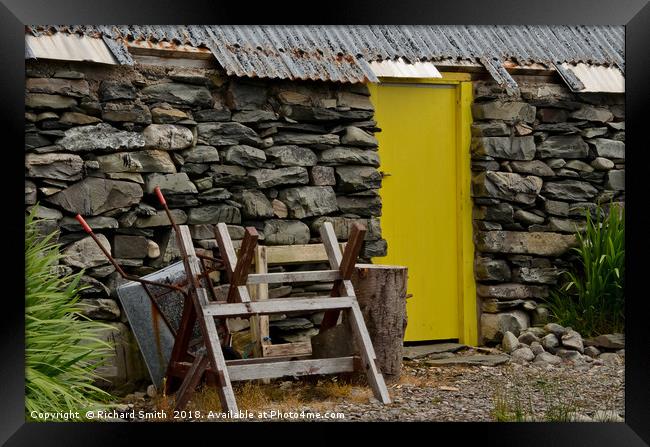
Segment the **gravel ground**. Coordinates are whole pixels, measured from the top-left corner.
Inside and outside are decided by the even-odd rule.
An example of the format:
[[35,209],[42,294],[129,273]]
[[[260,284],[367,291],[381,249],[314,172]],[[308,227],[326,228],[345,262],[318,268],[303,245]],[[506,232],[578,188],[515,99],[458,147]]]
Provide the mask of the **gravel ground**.
[[[430,356],[404,362],[403,373],[399,381],[388,386],[393,403],[385,406],[376,401],[367,387],[354,384],[344,396],[297,402],[275,406],[271,405],[268,410],[322,413],[329,411],[343,413],[342,421],[496,421],[498,414],[513,410],[519,402],[526,420],[557,420],[568,412],[575,414],[571,419],[583,421],[596,420],[622,421],[624,417],[624,364],[615,365],[598,362],[563,363],[557,366],[514,363],[510,362],[496,366],[467,366],[463,365],[441,366],[427,365]],[[155,410],[155,402],[138,392],[138,397],[126,399],[131,409]],[[276,381],[270,386],[279,388],[288,396],[295,395],[303,384],[299,381]],[[455,356],[472,355],[478,353],[473,349],[465,349]],[[302,417],[288,417],[280,418],[276,417],[271,420],[306,420]],[[485,353],[485,348],[478,351]]]

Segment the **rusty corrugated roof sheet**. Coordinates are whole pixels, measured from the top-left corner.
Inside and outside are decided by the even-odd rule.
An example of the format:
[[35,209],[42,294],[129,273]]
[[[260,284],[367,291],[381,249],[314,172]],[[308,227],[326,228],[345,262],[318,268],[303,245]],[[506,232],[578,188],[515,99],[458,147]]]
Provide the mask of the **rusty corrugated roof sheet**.
[[27,27],[27,32],[37,35],[64,32],[102,37],[121,63],[132,63],[122,43],[130,40],[167,41],[210,49],[221,66],[231,75],[267,78],[326,80],[344,82],[378,81],[368,62],[401,58],[410,62],[454,59],[481,63],[500,84],[516,90],[516,84],[502,65],[506,61],[514,61],[521,65],[540,63],[554,68],[564,63],[615,66],[624,72],[624,26],[500,26],[496,25],[416,26],[379,25],[375,26],[318,26],[306,25],[284,26],[258,25],[129,25],[117,26],[49,25]]

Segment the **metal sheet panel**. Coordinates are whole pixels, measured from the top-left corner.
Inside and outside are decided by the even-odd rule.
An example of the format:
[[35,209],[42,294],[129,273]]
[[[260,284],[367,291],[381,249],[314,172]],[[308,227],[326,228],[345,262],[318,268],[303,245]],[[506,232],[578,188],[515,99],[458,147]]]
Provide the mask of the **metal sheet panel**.
[[615,67],[609,67],[589,65],[583,63],[575,64],[561,64],[562,69],[569,71],[581,82],[582,88],[574,89],[574,91],[581,92],[594,92],[621,93],[625,93],[625,80],[623,74]]
[[42,35],[38,36],[26,35],[26,46],[30,49],[31,53],[34,58],[65,60],[74,61],[87,61],[106,64],[117,64],[118,62],[102,39],[88,36],[71,34],[56,33],[51,35]]
[[442,78],[442,76],[436,68],[434,64],[430,62],[416,62],[412,64],[407,63],[401,58],[395,61],[389,60],[378,62],[371,62],[370,66],[374,74],[378,77],[411,78]]

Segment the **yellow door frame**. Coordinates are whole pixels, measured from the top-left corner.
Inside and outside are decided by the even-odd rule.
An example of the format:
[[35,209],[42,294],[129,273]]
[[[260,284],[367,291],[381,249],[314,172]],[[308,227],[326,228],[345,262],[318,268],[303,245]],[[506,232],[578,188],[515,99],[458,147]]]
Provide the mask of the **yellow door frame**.
[[457,185],[456,189],[458,208],[458,221],[460,225],[458,233],[457,246],[459,250],[458,261],[459,265],[458,286],[458,314],[459,342],[470,345],[478,345],[478,311],[474,273],[474,252],[472,216],[471,181],[471,161],[470,150],[472,117],[471,113],[472,95],[472,88],[471,75],[467,73],[452,73],[441,73],[443,78],[400,78],[384,77],[380,78],[380,82],[456,85],[457,136],[456,159],[457,172],[456,179]]

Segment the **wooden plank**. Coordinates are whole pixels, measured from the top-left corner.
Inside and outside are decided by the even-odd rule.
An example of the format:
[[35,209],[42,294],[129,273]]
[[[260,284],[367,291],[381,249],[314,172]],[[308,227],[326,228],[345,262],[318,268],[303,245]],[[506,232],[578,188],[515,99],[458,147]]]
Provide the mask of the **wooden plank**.
[[[300,245],[293,245],[271,246],[266,247],[267,255],[267,265],[284,264],[297,264],[321,262],[327,262],[329,259],[327,253],[323,244],[302,244]],[[342,251],[346,245],[344,242],[338,245]]]
[[276,344],[262,345],[262,355],[266,357],[297,356],[302,355],[311,355],[312,351],[312,346],[310,340],[305,342],[300,342]]
[[283,362],[275,362],[266,364],[246,365],[233,365],[228,367],[230,376],[233,381],[249,380],[280,377],[287,376],[299,376],[321,374],[330,374],[354,371],[354,357],[341,357],[343,358],[298,360]]
[[248,303],[213,303],[209,304],[202,309],[205,316],[222,317],[249,316],[252,314],[267,314],[312,311],[316,312],[321,310],[349,308],[354,301],[348,297],[316,297],[314,298],[297,298],[277,299],[261,301],[255,301]]
[[[341,280],[336,280],[331,292],[331,296],[342,296],[340,295],[354,296],[354,290],[350,280],[354,271],[354,267],[366,233],[366,228],[356,222],[352,228],[349,241],[342,256],[339,269],[341,274]],[[326,330],[336,325],[339,318],[340,311],[330,311],[325,313],[320,326],[322,330]]]
[[209,364],[208,357],[205,352],[200,352],[195,359],[186,373],[183,381],[176,395],[175,404],[175,410],[179,410],[183,409],[190,399],[191,395],[198,385],[202,376]]
[[323,282],[334,281],[341,278],[340,272],[337,270],[318,270],[314,271],[308,271],[286,272],[275,273],[255,274],[249,274],[248,277],[247,284],[264,284],[283,283],[317,281]]
[[350,326],[359,348],[364,370],[366,371],[367,377],[376,399],[385,404],[391,403],[390,397],[383,377],[378,369],[377,360],[371,340],[360,309],[356,299],[353,299],[353,303],[350,312]]
[[214,228],[215,238],[218,244],[221,256],[224,262],[226,268],[225,269],[229,281],[236,267],[237,259],[236,253],[231,240],[226,223],[218,223]]
[[[244,238],[239,254],[234,271],[230,278],[230,285],[227,297],[227,302],[251,302],[247,287],[243,287],[246,283],[249,271],[254,255],[255,249],[259,235],[254,227],[246,227]],[[230,241],[230,236],[227,234],[227,240]]]
[[320,228],[320,233],[323,244],[326,251],[331,268],[335,270],[339,270],[342,259],[341,251],[334,231],[333,226],[330,222],[324,222]]
[[[269,317],[266,315],[256,316],[251,318],[251,324],[256,328],[254,336],[256,341],[255,351],[258,356],[264,356],[264,346],[271,344],[270,340],[269,325]],[[255,253],[255,270],[257,274],[264,274],[268,272],[267,253],[267,247],[257,245]],[[268,283],[261,283],[256,286],[256,300],[261,301],[266,301],[269,297],[269,290]]]
[[[219,383],[218,390],[221,404],[224,411],[230,411],[233,413],[238,411],[236,401],[229,377],[218,334],[215,323],[214,318],[204,313],[204,307],[209,306],[207,293],[198,280],[190,282],[191,289],[194,289],[193,298],[205,345],[207,349],[209,361],[213,369],[219,378]],[[180,227],[180,239],[179,243],[184,247],[188,257],[190,272],[187,272],[188,277],[198,278],[198,276],[201,272],[198,258],[196,256],[189,228],[186,224]]]

